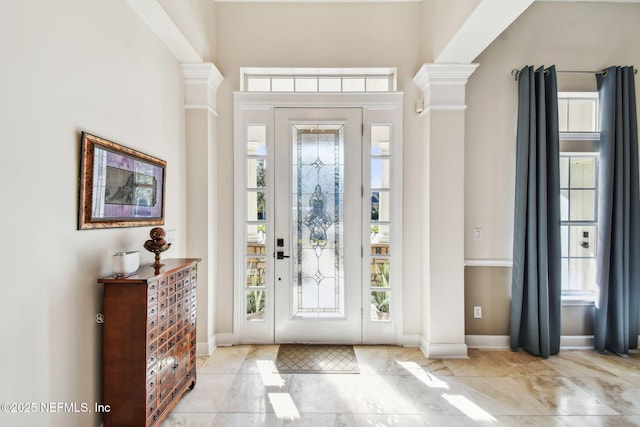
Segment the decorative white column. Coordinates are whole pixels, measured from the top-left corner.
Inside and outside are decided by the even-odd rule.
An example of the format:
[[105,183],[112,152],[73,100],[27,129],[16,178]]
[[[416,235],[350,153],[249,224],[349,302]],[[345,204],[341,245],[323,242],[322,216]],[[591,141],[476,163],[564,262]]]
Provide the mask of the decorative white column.
[[214,322],[216,262],[217,240],[215,201],[217,197],[216,190],[216,135],[217,129],[216,94],[223,77],[213,63],[182,64],[185,88],[186,169],[187,215],[186,248],[188,256],[202,258],[198,269],[197,355],[210,355],[216,347]]
[[467,358],[465,339],[464,310],[464,199],[465,87],[469,76],[475,71],[477,64],[424,64],[415,76],[414,81],[423,92],[424,108],[420,114],[423,119],[425,140],[425,164],[424,185],[425,193],[423,238],[424,242],[423,293],[424,306],[421,343],[420,348],[428,358]]

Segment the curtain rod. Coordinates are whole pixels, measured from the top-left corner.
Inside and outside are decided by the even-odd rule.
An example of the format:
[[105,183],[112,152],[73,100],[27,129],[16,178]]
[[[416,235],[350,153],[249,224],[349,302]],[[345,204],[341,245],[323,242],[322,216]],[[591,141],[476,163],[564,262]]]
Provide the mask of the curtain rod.
[[[607,71],[606,70],[592,71],[584,71],[568,70],[564,71],[560,70],[557,70],[556,73],[561,74],[593,74],[606,75]],[[517,69],[513,69],[510,74],[515,77],[513,78],[517,81],[519,76],[521,73],[521,71]],[[637,76],[638,70],[634,68],[634,74],[636,74]],[[545,70],[545,74],[549,71]]]

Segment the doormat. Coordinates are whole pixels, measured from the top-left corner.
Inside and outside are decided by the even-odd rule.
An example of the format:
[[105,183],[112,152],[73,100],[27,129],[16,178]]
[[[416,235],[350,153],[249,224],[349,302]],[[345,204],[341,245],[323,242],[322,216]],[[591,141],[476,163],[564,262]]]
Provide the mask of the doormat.
[[359,369],[353,346],[351,345],[320,345],[298,344],[280,344],[276,360],[276,367],[279,373],[340,373],[359,374]]

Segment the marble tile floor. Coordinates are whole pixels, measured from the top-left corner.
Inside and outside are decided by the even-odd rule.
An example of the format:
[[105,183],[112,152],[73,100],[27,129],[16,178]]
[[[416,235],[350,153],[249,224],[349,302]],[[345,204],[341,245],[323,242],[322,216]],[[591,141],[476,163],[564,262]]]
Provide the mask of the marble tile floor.
[[355,346],[361,374],[279,374],[274,370],[278,345],[241,345],[230,347],[218,347],[209,358],[198,358],[198,376],[196,388],[185,395],[160,427],[188,426],[197,427],[294,426],[317,427],[344,426],[370,427],[459,426],[640,426],[640,352],[633,352],[627,357],[590,351],[567,350],[545,360],[526,353],[503,350],[469,350],[469,359],[427,360],[419,349],[388,346]]

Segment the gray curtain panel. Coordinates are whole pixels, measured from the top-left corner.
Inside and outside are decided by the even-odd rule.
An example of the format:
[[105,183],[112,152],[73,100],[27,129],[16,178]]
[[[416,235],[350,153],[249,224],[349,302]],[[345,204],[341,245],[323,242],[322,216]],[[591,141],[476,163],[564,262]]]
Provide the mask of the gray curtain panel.
[[559,148],[558,108],[556,71],[554,66],[534,70],[531,65],[521,69],[519,77],[519,99],[517,133],[515,205],[514,214],[514,232],[510,345],[512,350],[522,348],[535,355],[545,357],[559,353],[561,321],[561,274]]
[[627,354],[630,348],[637,348],[639,320],[640,290],[640,217],[637,127],[634,75],[633,67],[609,67],[605,74],[597,76],[601,123],[598,221],[599,221],[597,262],[597,280],[599,295],[596,301],[594,328],[594,348],[601,352],[607,350],[620,354]]

